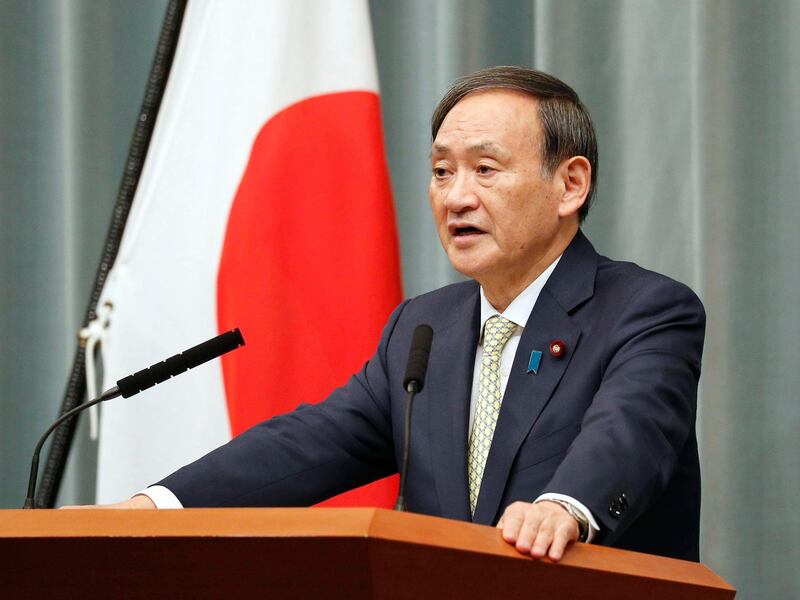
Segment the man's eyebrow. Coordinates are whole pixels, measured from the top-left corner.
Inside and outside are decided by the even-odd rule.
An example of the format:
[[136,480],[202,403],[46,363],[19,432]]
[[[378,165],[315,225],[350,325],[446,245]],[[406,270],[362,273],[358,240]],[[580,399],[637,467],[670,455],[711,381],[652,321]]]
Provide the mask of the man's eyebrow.
[[439,155],[448,154],[450,151],[449,147],[443,144],[438,143],[434,143],[432,147],[430,155]]
[[[472,154],[490,153],[498,155],[501,157],[508,157],[509,153],[503,149],[500,145],[490,141],[483,141],[475,144],[471,145],[466,148],[467,153]],[[431,156],[436,155],[442,155],[449,154],[451,151],[449,146],[442,144],[434,143],[431,152]]]
[[496,154],[505,155],[508,153],[502,149],[504,148],[493,142],[487,141],[483,141],[468,147],[466,152],[475,153],[483,153],[487,152]]

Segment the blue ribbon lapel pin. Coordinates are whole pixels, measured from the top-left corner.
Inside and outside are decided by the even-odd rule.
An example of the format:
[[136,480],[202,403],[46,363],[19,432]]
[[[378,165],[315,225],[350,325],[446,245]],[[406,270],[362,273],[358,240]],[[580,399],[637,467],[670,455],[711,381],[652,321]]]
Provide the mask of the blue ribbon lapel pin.
[[539,369],[542,357],[542,352],[534,349],[531,353],[527,371],[529,373],[538,374]]

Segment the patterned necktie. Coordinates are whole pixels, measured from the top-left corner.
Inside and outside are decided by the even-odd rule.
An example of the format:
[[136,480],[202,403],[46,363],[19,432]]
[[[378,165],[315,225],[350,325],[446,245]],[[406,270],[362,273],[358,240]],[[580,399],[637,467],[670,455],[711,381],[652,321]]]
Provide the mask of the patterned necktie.
[[470,438],[468,454],[468,469],[469,495],[471,511],[474,514],[485,466],[499,414],[502,398],[502,392],[500,370],[500,359],[503,348],[511,337],[516,327],[515,323],[499,315],[494,315],[488,319],[484,327],[483,340],[483,351],[480,368],[478,394],[475,418]]

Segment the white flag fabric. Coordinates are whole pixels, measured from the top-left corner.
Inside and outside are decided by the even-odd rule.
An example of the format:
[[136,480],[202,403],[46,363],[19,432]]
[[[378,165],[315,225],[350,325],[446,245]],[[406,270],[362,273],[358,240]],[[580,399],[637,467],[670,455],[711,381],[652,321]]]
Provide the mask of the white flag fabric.
[[[317,401],[359,367],[373,351],[384,319],[400,298],[396,231],[381,136],[377,78],[367,3],[359,0],[192,1],[187,7],[171,72],[141,177],[116,260],[99,302],[113,304],[109,326],[102,343],[105,389],[124,376],[232,328],[240,326],[247,345],[220,361],[213,361],[128,399],[118,399],[102,406],[96,502],[118,502],[223,443],[259,419],[287,410],[301,401]],[[353,340],[322,373],[308,375],[308,352],[330,356],[336,334]],[[279,380],[283,390],[273,402],[269,385]],[[348,294],[347,302],[336,301],[340,294]],[[344,289],[335,277],[347,278]],[[351,317],[355,308],[363,317]]]

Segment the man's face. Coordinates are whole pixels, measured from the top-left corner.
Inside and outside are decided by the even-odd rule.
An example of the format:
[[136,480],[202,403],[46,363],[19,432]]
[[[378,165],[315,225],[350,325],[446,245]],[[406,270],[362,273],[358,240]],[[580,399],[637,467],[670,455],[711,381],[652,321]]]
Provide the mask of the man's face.
[[441,242],[455,269],[484,284],[516,286],[531,281],[557,256],[550,256],[559,230],[558,206],[560,195],[557,177],[543,177],[540,153],[542,134],[536,99],[519,92],[499,89],[473,93],[465,97],[447,114],[434,141],[431,154],[432,176],[429,188],[430,203]]

